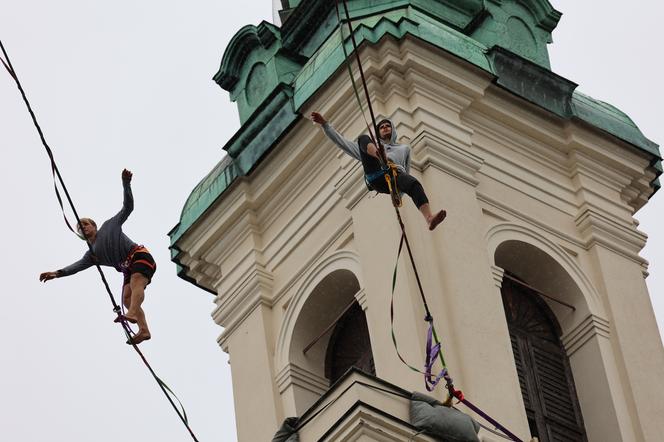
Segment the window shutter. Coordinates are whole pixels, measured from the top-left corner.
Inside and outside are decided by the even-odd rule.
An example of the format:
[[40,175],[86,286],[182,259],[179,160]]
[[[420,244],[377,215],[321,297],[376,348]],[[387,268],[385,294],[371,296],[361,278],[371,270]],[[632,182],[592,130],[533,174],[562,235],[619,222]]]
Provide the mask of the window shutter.
[[509,280],[505,279],[502,286],[503,302],[521,391],[532,435],[538,437],[541,442],[583,442],[587,440],[568,358],[558,336],[560,329],[553,314],[543,300],[533,291]]
[[375,369],[366,319],[364,312],[359,304],[355,303],[342,317],[338,322],[331,336],[326,354],[326,376],[332,384],[350,368],[355,367],[370,374],[375,375]]

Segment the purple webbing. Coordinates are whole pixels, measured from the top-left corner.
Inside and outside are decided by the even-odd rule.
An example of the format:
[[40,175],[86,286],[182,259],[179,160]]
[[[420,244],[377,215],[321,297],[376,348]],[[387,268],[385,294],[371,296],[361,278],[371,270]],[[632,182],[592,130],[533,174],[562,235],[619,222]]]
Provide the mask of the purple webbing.
[[465,398],[459,400],[461,402],[476,413],[487,421],[491,423],[496,428],[501,431],[515,442],[523,442],[523,440],[519,438],[503,426]]
[[447,369],[445,366],[440,372],[440,373],[433,378],[432,369],[441,347],[441,343],[437,343],[433,346],[433,321],[429,321],[429,328],[427,334],[427,340],[425,354],[426,354],[425,369],[425,387],[429,392],[433,391],[442,378],[446,377],[447,373]]

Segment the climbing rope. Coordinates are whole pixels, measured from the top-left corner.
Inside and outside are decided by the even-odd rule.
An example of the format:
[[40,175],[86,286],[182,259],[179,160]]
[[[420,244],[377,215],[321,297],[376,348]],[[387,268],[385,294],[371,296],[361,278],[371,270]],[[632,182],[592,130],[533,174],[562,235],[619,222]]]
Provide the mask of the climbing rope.
[[[0,39],[0,48],[4,57],[0,57],[0,61],[15,82],[32,119],[33,124],[37,130],[43,146],[49,158],[54,179],[55,193],[63,213],[65,222],[70,230],[86,241],[90,253],[94,256],[91,243],[75,231],[67,219],[62,198],[57,187],[59,183],[79,226],[81,221],[72,199],[61,175],[52,151],[47,142],[14,68],[4,46]],[[129,343],[137,353],[164,394],[195,442],[198,440],[189,425],[187,415],[182,404],[170,387],[158,377],[146,358],[132,339],[133,332],[130,327],[114,297],[107,281],[105,275],[98,262],[94,258],[93,260],[113,307],[113,311],[117,316],[115,321],[121,325]],[[173,398],[179,403],[180,409],[176,406]]]
[[[433,317],[428,306],[417,268],[396,199],[397,192],[396,185],[396,174],[392,178],[388,168],[385,174],[391,194],[396,216],[401,230],[401,238],[392,283],[392,300],[390,308],[392,339],[399,358],[405,365],[416,372],[424,374],[426,387],[430,392],[444,378],[449,396],[446,405],[451,406],[452,399],[455,398],[493,425],[499,430],[516,442],[524,442],[487,414],[465,398],[462,392],[456,389],[447,369],[442,350],[442,346],[435,329]],[[398,350],[393,324],[394,314],[393,302],[398,263],[403,244],[405,244],[415,276],[425,313],[425,320],[428,324],[425,371],[423,372],[407,363]],[[364,92],[376,136],[379,155],[383,164],[387,166],[388,162],[384,147],[381,142],[375,116],[371,102],[367,84],[359,54],[358,46],[356,41],[346,0],[341,0],[344,9],[345,17],[357,63]],[[443,368],[439,374],[434,376],[431,372],[436,355]],[[336,3],[339,26],[341,26],[341,19],[339,11],[339,0]],[[357,101],[361,103],[356,87],[354,86]],[[342,45],[347,60],[348,58],[342,38]],[[352,69],[349,69],[353,83]],[[394,179],[394,186],[389,185]]]
[[352,71],[352,63],[345,45],[345,39],[343,31],[342,20],[340,13],[338,2],[335,2],[335,8],[337,16],[339,33],[341,42],[341,47],[343,51],[345,64],[350,78],[356,100],[358,103],[360,110],[362,116],[370,138],[375,143],[374,135],[365,114],[364,108],[356,81]]
[[345,62],[353,88],[354,94],[367,128],[369,136],[374,144],[378,147],[379,156],[378,160],[381,167],[380,171],[376,172],[376,176],[367,178],[367,186],[375,178],[383,176],[386,181],[389,193],[395,207],[401,207],[402,203],[401,196],[398,190],[396,177],[397,173],[396,165],[388,160],[384,147],[379,136],[379,130],[376,124],[376,119],[371,102],[367,84],[360,58],[348,10],[345,0],[343,4],[350,37],[356,58],[367,104],[373,125],[373,132],[371,129],[364,112],[362,101],[352,70],[352,64],[348,53],[345,46],[345,39],[343,35],[343,31],[342,20],[339,8],[339,2],[337,0],[335,4],[341,41],[341,46],[344,53],[344,58]]

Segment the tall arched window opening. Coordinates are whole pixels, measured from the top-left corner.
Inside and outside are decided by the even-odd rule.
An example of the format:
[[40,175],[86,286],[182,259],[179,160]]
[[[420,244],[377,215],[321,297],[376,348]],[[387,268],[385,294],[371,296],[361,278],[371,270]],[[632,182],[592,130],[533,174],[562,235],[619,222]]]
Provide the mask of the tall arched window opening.
[[532,436],[538,437],[541,442],[578,442],[587,440],[573,378],[568,358],[560,339],[561,329],[555,317],[547,305],[535,291],[504,277],[501,292],[522,395]]
[[349,368],[354,367],[375,376],[375,368],[365,313],[356,301],[336,324],[331,336],[326,353],[325,374],[332,384],[338,380]]

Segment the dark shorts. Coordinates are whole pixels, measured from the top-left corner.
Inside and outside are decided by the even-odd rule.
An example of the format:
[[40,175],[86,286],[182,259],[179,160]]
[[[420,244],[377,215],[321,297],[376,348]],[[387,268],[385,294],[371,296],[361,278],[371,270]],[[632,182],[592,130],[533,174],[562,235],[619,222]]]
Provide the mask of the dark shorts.
[[124,273],[124,285],[129,284],[131,275],[135,273],[139,273],[145,276],[148,280],[148,284],[150,283],[153,276],[156,271],[156,264],[154,259],[150,253],[144,248],[140,248],[131,255],[128,270],[130,271]]

